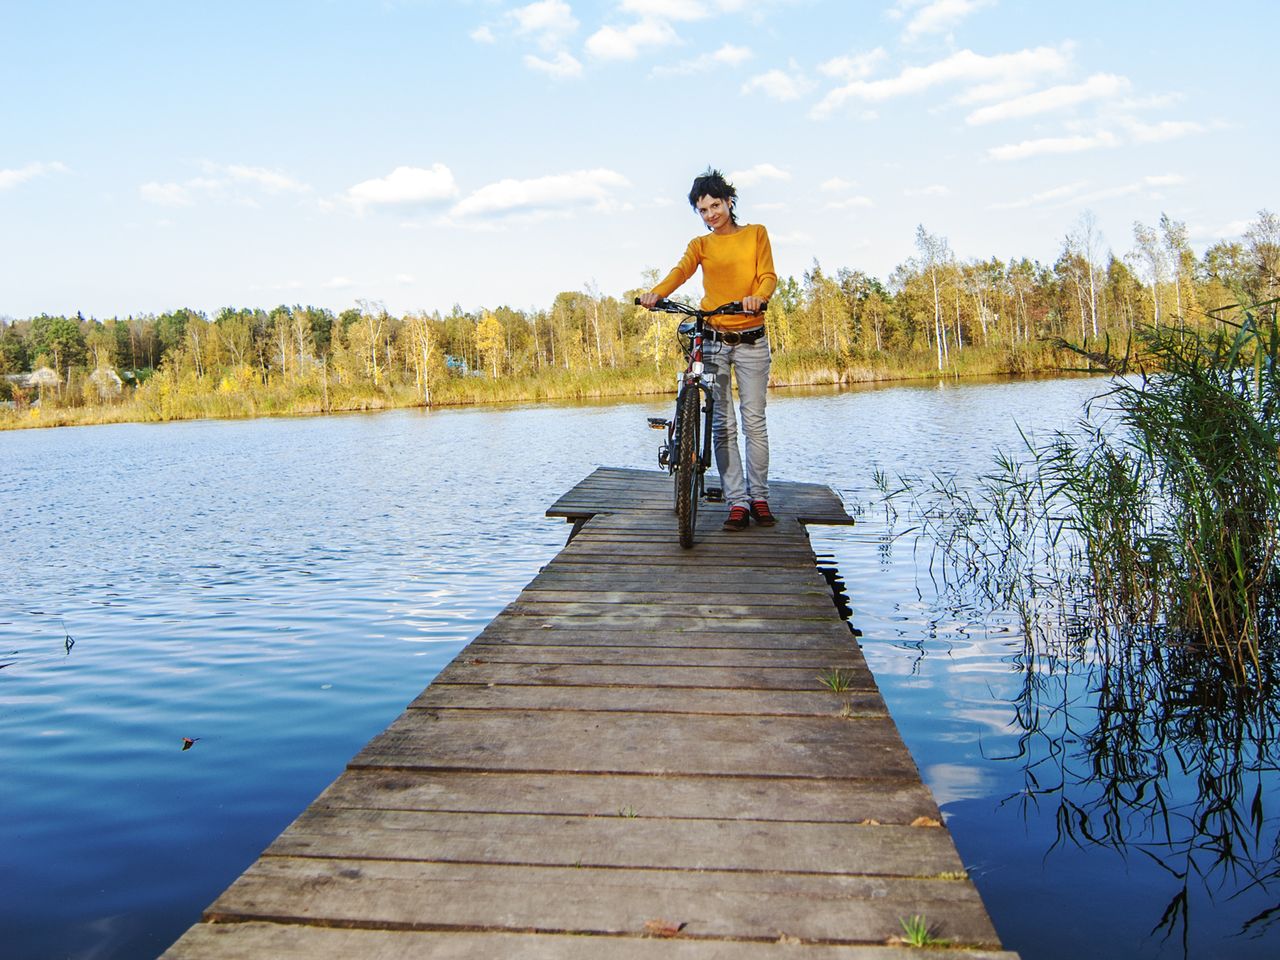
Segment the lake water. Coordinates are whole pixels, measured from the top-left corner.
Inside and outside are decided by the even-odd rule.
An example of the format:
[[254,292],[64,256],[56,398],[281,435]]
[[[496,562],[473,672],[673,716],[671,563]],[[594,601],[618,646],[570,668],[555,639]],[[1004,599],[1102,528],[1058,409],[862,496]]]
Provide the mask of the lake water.
[[[522,587],[563,544],[568,526],[542,517],[547,506],[597,465],[654,467],[655,437],[643,418],[668,411],[663,401],[382,413],[299,419],[112,426],[0,433],[0,860],[3,955],[12,958],[129,958],[155,956],[167,946]],[[832,553],[848,587],[867,659],[1007,946],[1026,957],[1275,957],[1280,936],[1256,917],[1280,902],[1273,850],[1250,864],[1260,883],[1222,867],[1199,881],[1193,855],[1154,853],[1141,801],[1116,808],[1123,828],[1101,842],[1081,836],[1071,814],[1116,785],[1088,775],[1097,724],[1088,678],[1028,667],[1015,620],[977,614],[937,595],[909,539],[892,540],[874,493],[873,470],[980,474],[996,448],[1019,445],[1017,426],[1041,432],[1070,423],[1103,383],[1069,379],[775,393],[769,402],[774,478],[828,483],[865,510],[856,529],[811,528],[817,551]],[[1149,757],[1175,816],[1194,813],[1203,784],[1169,756]],[[1257,788],[1261,812],[1280,800],[1274,766],[1247,750],[1245,813]],[[1171,902],[1179,903],[1170,937],[1157,927]],[[1263,814],[1256,835],[1274,838],[1275,817]],[[1046,722],[1026,724],[1027,711],[1044,708]],[[1042,702],[1027,700],[1029,675]]]

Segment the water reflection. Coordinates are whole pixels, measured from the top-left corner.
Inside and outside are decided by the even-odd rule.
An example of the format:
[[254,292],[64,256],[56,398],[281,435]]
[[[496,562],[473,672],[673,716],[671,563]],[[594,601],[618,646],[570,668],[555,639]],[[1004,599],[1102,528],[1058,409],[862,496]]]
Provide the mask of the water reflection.
[[[927,658],[971,646],[970,631],[1004,630],[1017,645],[1002,657],[1016,679],[1003,687],[1008,713],[987,722],[995,740],[1010,747],[985,753],[988,760],[1017,770],[1018,789],[1005,791],[999,805],[1018,814],[1031,834],[1043,834],[1046,871],[1071,851],[1104,850],[1119,856],[1129,871],[1137,860],[1159,872],[1160,902],[1147,918],[1148,949],[1199,956],[1204,944],[1195,927],[1209,923],[1212,940],[1226,936],[1237,945],[1259,942],[1280,921],[1280,819],[1274,811],[1280,780],[1275,737],[1280,728],[1280,649],[1264,648],[1255,674],[1245,684],[1210,650],[1163,626],[1114,627],[1100,610],[1077,549],[1067,534],[986,522],[954,478],[933,476],[926,494],[903,496],[881,475],[879,489],[889,554],[910,544],[926,628],[899,644],[911,652],[911,673],[923,675]],[[983,797],[988,788],[964,765],[935,764],[926,771],[939,800]],[[969,704],[963,712],[968,721],[982,722],[982,711]],[[951,663],[946,673],[954,679],[965,668]],[[1208,904],[1214,916],[1201,913],[1197,904]]]
[[[1230,911],[1237,936],[1260,937],[1280,918],[1280,899],[1276,899],[1280,821],[1268,808],[1277,788],[1276,730],[1280,729],[1280,702],[1275,695],[1277,671],[1274,655],[1266,660],[1260,686],[1234,684],[1202,649],[1178,644],[1153,631],[1090,634],[1074,616],[1056,642],[1038,650],[1029,645],[1020,659],[1022,687],[1012,704],[1018,737],[1016,752],[1002,759],[1022,765],[1023,788],[1006,799],[1027,816],[1051,816],[1057,829],[1050,850],[1067,844],[1110,847],[1128,856],[1141,855],[1157,865],[1173,880],[1173,892],[1151,933],[1179,942],[1189,954],[1193,884],[1203,887],[1220,910]],[[1233,902],[1245,891],[1270,898],[1266,906],[1240,913]]]

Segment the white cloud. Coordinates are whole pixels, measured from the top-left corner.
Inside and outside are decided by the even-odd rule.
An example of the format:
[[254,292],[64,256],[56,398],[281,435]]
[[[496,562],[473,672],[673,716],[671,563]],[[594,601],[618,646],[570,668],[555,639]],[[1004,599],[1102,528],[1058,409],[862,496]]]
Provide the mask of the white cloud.
[[690,21],[703,19],[710,15],[708,9],[696,0],[622,0],[618,7],[623,11],[645,19],[658,19],[680,21]]
[[457,195],[458,189],[451,171],[445,164],[437,163],[428,168],[402,166],[395,168],[388,176],[362,181],[349,188],[346,194],[347,199],[359,209],[367,205],[389,206],[434,203],[447,200]]
[[1031,196],[1014,201],[1008,201],[992,204],[991,209],[1001,210],[1006,209],[1017,209],[1039,205],[1047,202],[1071,197],[1089,185],[1089,181],[1081,180],[1062,185],[1032,194]]
[[191,206],[199,199],[208,199],[256,208],[261,205],[253,194],[244,192],[246,188],[269,194],[292,193],[299,194],[308,193],[312,187],[285,174],[266,168],[241,164],[221,165],[206,161],[200,165],[207,175],[195,177],[179,182],[146,182],[138,188],[143,200],[163,206]]
[[820,185],[820,189],[826,192],[841,192],[852,188],[856,183],[838,177],[833,177],[823,181]]
[[679,75],[687,75],[708,72],[719,66],[737,66],[753,57],[752,50],[726,43],[716,51],[670,66],[656,66],[652,72],[654,76]]
[[914,188],[907,188],[903,190],[904,195],[910,197],[940,197],[950,195],[950,189],[944,185],[938,184],[933,184],[922,187]]
[[852,56],[839,56],[826,61],[818,65],[819,72],[834,79],[849,82],[865,79],[873,73],[879,64],[888,58],[888,53],[882,48],[877,48],[868,52]]
[[751,187],[768,180],[790,181],[791,174],[770,163],[759,163],[745,170],[731,172],[727,177],[735,186],[746,187]]
[[753,54],[750,48],[739,47],[726,43],[711,55],[711,59],[717,63],[736,65],[742,63],[751,58]]
[[496,38],[490,27],[486,25],[482,25],[469,33],[471,39],[479,43],[491,44],[495,42]]
[[411,285],[416,283],[416,278],[412,275],[404,273],[395,274],[395,280],[398,284],[405,285]]
[[744,95],[758,91],[777,101],[790,101],[798,99],[811,89],[812,85],[798,70],[794,62],[790,66],[793,72],[789,73],[780,69],[774,69],[751,78],[742,85],[741,91]]
[[1076,196],[1058,206],[1072,204],[1087,205],[1137,193],[1148,192],[1153,196],[1157,196],[1158,188],[1179,185],[1186,182],[1186,178],[1177,174],[1164,174],[1144,177],[1137,181]]
[[593,169],[523,180],[505,179],[482,187],[456,204],[450,212],[459,218],[498,217],[520,214],[542,215],[567,212],[582,207],[606,210],[614,206],[613,191],[618,188],[629,186],[629,181],[619,173],[606,169]]
[[903,33],[903,38],[908,41],[917,39],[924,35],[948,32],[973,13],[982,8],[993,4],[995,0],[933,0],[918,11],[908,22]]
[[237,165],[231,165],[226,168],[228,174],[232,179],[251,183],[270,193],[285,192],[305,193],[311,190],[309,186],[286,175],[266,168]]
[[1092,100],[1114,97],[1128,90],[1131,85],[1127,78],[1119,75],[1100,73],[1092,76],[1080,83],[1056,86],[978,109],[967,115],[966,122],[972,126],[1010,119],[1019,119],[1073,106]]
[[573,77],[580,76],[583,68],[581,62],[565,51],[559,51],[552,60],[546,60],[530,54],[524,57],[524,64],[531,69],[558,77]]
[[897,97],[919,93],[943,85],[954,85],[983,90],[988,94],[1005,91],[1018,84],[1025,84],[1040,76],[1061,73],[1070,65],[1069,45],[1058,47],[1041,47],[990,56],[981,55],[965,49],[926,66],[905,68],[897,76],[878,80],[855,80],[831,91],[813,108],[810,115],[820,118],[828,115],[849,101],[881,102]]
[[577,30],[579,23],[572,13],[570,6],[563,0],[538,0],[533,3],[508,11],[505,18],[514,23],[517,34],[531,36],[545,49],[551,50],[561,45],[565,39]]
[[1125,124],[1130,134],[1135,142],[1144,143],[1162,142],[1194,134],[1206,132],[1208,128],[1203,124],[1193,121],[1177,121],[1165,120],[1150,125],[1136,121],[1129,121]]
[[990,148],[987,152],[990,159],[1005,161],[1016,160],[1045,155],[1082,152],[1094,149],[1118,146],[1120,141],[1113,133],[1104,130],[1092,135],[1083,135],[1035,139]]
[[624,27],[604,26],[591,35],[586,42],[586,49],[593,56],[601,60],[631,60],[636,58],[641,50],[647,47],[662,47],[680,43],[679,37],[667,22],[655,19],[645,19]]
[[64,173],[69,171],[65,164],[56,161],[47,163],[43,162],[36,162],[27,164],[20,168],[0,169],[0,190],[9,189],[29,180],[54,172]]
[[356,284],[351,278],[344,276],[336,276],[322,283],[322,287],[328,289],[348,289]]

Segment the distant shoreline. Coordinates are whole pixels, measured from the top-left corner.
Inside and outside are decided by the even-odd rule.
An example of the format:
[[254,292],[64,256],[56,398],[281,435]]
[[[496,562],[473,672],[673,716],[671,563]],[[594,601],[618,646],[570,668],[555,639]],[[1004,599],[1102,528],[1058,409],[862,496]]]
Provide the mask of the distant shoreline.
[[[429,405],[414,389],[399,384],[382,390],[343,391],[334,386],[326,402],[314,383],[298,384],[283,392],[268,385],[227,396],[214,389],[196,391],[165,408],[133,395],[114,403],[74,406],[31,406],[24,409],[0,409],[0,430],[11,430],[107,424],[174,422],[207,419],[233,420],[266,417],[306,416],[416,408],[453,409],[502,403],[577,401],[664,396],[674,394],[674,373],[630,371],[590,371],[591,376],[558,374],[494,380],[475,378],[449,378],[434,387]],[[964,368],[939,372],[921,364],[852,365],[839,370],[836,363],[797,362],[785,355],[777,355],[769,388],[843,386],[970,379],[983,377],[1067,374],[1079,370],[1062,366],[1055,350],[1042,348],[1022,351],[1014,364],[1003,350],[999,356],[968,356]]]

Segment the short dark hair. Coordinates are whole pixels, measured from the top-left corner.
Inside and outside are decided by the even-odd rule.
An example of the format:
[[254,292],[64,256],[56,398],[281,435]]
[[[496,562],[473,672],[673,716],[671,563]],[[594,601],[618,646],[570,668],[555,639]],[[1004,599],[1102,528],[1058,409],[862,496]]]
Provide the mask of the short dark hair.
[[[722,172],[709,166],[703,174],[695,178],[688,198],[691,206],[696,210],[698,200],[705,196],[728,202],[737,200],[737,192],[733,184],[726,180]],[[734,205],[730,203],[730,215],[732,223],[737,224],[737,217]]]

